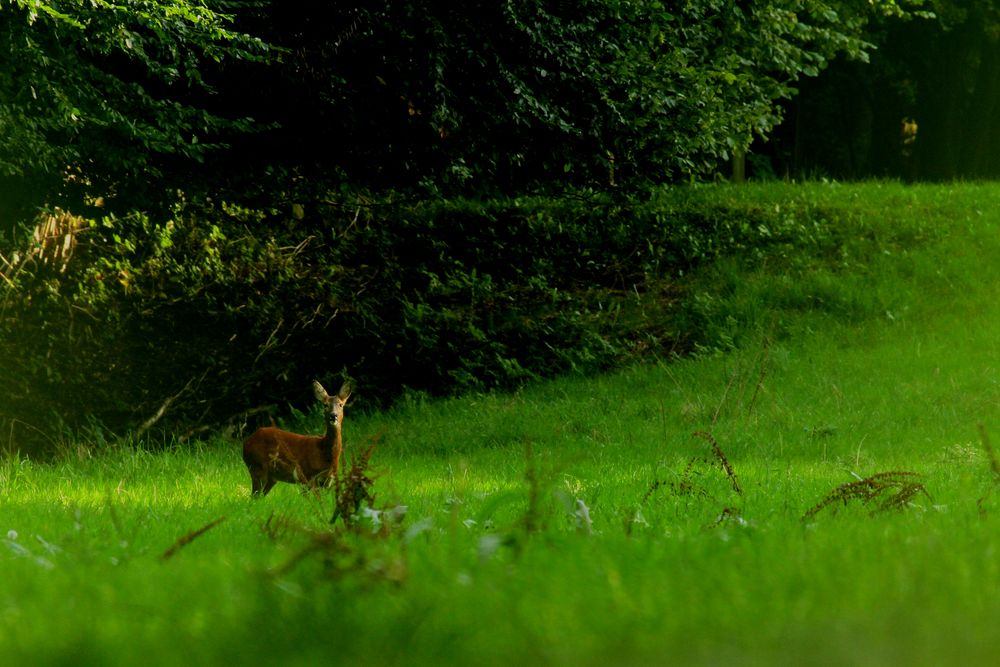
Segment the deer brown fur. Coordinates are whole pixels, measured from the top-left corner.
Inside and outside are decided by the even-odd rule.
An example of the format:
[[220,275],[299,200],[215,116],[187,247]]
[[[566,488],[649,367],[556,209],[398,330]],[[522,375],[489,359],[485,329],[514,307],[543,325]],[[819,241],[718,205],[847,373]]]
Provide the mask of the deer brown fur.
[[350,394],[349,384],[343,384],[336,395],[329,395],[319,382],[314,381],[313,386],[316,398],[322,403],[326,430],[324,435],[316,436],[298,434],[271,427],[261,427],[244,441],[243,458],[250,474],[252,496],[265,496],[278,481],[296,484],[304,484],[311,487],[328,484],[337,475],[343,450],[341,433],[344,407]]

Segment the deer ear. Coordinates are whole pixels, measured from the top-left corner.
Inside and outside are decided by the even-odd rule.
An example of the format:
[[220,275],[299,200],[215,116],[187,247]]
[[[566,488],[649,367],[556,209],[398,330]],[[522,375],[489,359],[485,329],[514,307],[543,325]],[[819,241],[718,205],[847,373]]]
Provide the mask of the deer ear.
[[324,388],[319,382],[314,380],[313,385],[314,393],[318,401],[325,402],[329,397],[327,392]]
[[341,387],[338,392],[338,396],[342,401],[346,402],[351,393],[351,388],[350,384],[345,382]]

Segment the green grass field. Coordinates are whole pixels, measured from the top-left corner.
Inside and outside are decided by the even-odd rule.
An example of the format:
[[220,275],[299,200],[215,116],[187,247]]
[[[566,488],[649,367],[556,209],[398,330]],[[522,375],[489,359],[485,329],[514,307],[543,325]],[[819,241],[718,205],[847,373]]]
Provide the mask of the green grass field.
[[[127,444],[73,442],[57,462],[0,459],[0,664],[338,664],[535,665],[996,665],[1000,658],[1000,472],[986,442],[1000,441],[1000,186],[759,186],[718,191],[749,206],[779,206],[786,198],[807,197],[855,211],[859,243],[808,261],[792,253],[757,263],[723,261],[692,278],[701,314],[718,329],[717,342],[692,359],[656,361],[595,378],[565,378],[528,387],[517,393],[433,401],[414,396],[385,414],[347,414],[344,437],[349,456],[379,439],[372,461],[377,508],[407,507],[400,524],[330,531],[333,500],[280,484],[267,498],[252,502],[238,439],[222,437],[153,453]],[[317,432],[318,414],[287,426]],[[225,517],[199,536],[192,532]]]

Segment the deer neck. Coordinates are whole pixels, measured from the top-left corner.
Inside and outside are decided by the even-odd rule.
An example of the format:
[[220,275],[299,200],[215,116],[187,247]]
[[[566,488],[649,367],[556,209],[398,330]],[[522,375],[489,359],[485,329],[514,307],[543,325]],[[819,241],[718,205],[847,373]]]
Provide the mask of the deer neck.
[[325,443],[328,449],[330,459],[329,468],[333,477],[337,476],[340,464],[340,459],[342,454],[341,425],[333,423],[328,423],[326,433],[324,437]]
[[341,429],[340,425],[332,423],[328,423],[325,435],[323,439],[333,453],[342,448]]

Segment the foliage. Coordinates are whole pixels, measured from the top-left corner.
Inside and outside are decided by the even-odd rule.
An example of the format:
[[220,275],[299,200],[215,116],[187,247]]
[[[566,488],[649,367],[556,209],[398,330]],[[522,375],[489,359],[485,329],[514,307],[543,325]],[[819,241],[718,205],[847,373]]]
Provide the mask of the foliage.
[[781,115],[775,101],[790,95],[798,78],[817,74],[836,53],[864,60],[870,47],[863,32],[870,17],[903,12],[895,2],[831,2],[787,0],[747,3],[711,0],[678,3],[589,0],[571,4],[553,1],[440,3],[393,0],[375,5],[264,2],[238,13],[239,27],[276,45],[281,56],[268,69],[231,67],[228,92],[235,104],[253,106],[276,128],[254,139],[242,152],[258,172],[284,173],[329,183],[342,180],[368,188],[417,188],[450,196],[566,187],[631,187],[709,175],[755,137],[766,137]]
[[391,0],[374,6],[354,4],[164,0],[143,3],[6,0],[0,25],[0,128],[4,128],[0,172],[34,193],[33,206],[101,201],[121,213],[136,205],[158,218],[178,192],[225,191],[225,199],[270,207],[291,182],[304,199],[347,181],[352,187],[410,189],[466,195],[487,191],[515,193],[556,186],[631,187],[710,174],[757,137],[767,137],[782,115],[776,102],[791,95],[799,78],[818,74],[837,53],[864,60],[871,49],[866,29],[872,18],[906,15],[894,0],[872,2],[787,0],[747,3],[712,0],[678,3],[589,0],[572,6],[547,0],[514,3],[470,2],[459,5]]
[[[232,30],[228,17],[190,0],[158,0],[138,3],[121,0],[66,1],[6,0],[0,10],[0,175],[17,178],[28,187],[47,183],[34,205],[54,204],[59,195],[79,207],[83,199],[103,198],[109,205],[116,194],[135,202],[142,195],[157,202],[170,195],[170,186],[159,181],[173,166],[199,160],[219,146],[226,134],[251,128],[246,112],[226,117],[207,110],[203,101],[212,89],[206,78],[224,61],[232,59],[259,60],[265,49],[260,41]],[[174,188],[184,179],[173,171]]]
[[[843,235],[782,206],[741,209],[704,197],[642,189],[645,184],[706,174],[776,122],[774,100],[789,94],[796,78],[817,72],[836,52],[864,58],[867,46],[860,34],[871,11],[897,12],[895,3],[831,3],[797,0],[752,3],[703,1],[672,5],[591,0],[575,7],[546,1],[452,5],[390,1],[373,8],[318,3],[68,2],[13,0],[3,5],[0,87],[0,168],[10,179],[0,189],[31,192],[17,210],[48,204],[31,238],[14,239],[4,251],[0,339],[2,371],[12,379],[0,416],[18,429],[52,440],[64,425],[99,423],[116,430],[150,426],[186,433],[302,397],[309,376],[353,373],[386,403],[408,389],[435,392],[517,386],[530,378],[601,369],[641,354],[671,354],[720,341],[711,296],[673,313],[681,275],[717,256],[743,254],[751,262],[803,243],[822,253]],[[523,194],[536,187],[563,192],[555,198]],[[429,199],[407,199],[393,190],[432,192]],[[479,202],[471,195],[510,192]],[[819,219],[836,224],[840,212]]]
[[[4,274],[0,365],[9,382],[3,414],[37,429],[86,424],[92,417],[116,431],[146,424],[184,434],[257,411],[309,404],[309,380],[345,374],[356,378],[362,407],[386,404],[408,390],[436,393],[518,387],[530,379],[566,373],[591,373],[636,358],[723,349],[740,344],[730,315],[765,325],[766,316],[742,312],[725,301],[738,279],[696,269],[736,262],[737,267],[765,265],[782,274],[774,292],[791,276],[803,275],[773,299],[790,309],[825,310],[859,320],[886,309],[862,282],[856,295],[842,295],[816,278],[815,261],[834,272],[867,271],[885,254],[934,236],[925,219],[896,218],[893,227],[873,233],[862,211],[831,189],[813,188],[790,200],[779,191],[706,187],[662,190],[645,199],[582,194],[579,198],[419,201],[335,196],[301,216],[227,206],[178,208],[166,224],[138,216],[70,224],[53,238],[13,255]],[[875,195],[879,210],[894,195]],[[712,286],[698,283],[697,275],[712,275]]]

